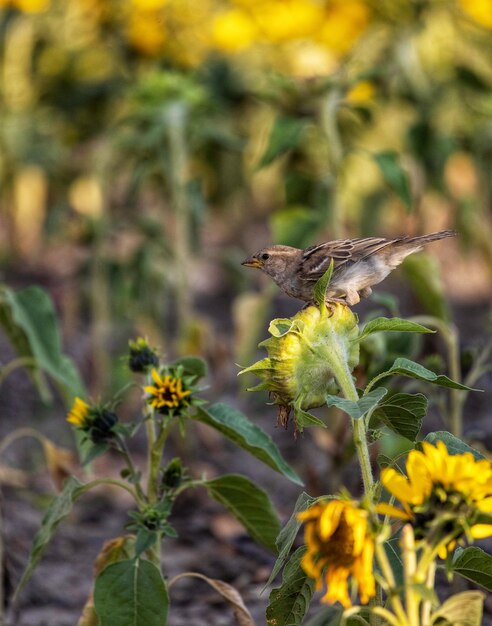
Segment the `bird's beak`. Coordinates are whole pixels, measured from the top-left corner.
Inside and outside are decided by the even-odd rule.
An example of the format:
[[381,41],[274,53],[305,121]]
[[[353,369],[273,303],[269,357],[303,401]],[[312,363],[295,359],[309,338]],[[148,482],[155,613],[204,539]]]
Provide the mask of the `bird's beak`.
[[240,264],[247,267],[260,268],[264,265],[262,263],[258,258],[252,257],[250,257],[246,259]]

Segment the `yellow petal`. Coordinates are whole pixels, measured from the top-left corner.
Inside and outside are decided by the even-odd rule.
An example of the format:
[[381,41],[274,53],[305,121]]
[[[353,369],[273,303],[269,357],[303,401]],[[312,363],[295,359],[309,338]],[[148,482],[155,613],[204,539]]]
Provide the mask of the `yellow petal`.
[[329,567],[326,573],[327,593],[322,597],[321,602],[330,603],[340,602],[345,608],[349,608],[351,604],[350,598],[348,594],[347,583],[349,572],[348,568],[338,567],[337,568]]
[[415,493],[407,478],[403,476],[398,472],[392,468],[384,468],[381,474],[381,482],[388,491],[402,502],[409,503],[419,503],[422,501],[419,494]]
[[161,377],[159,374],[159,373],[156,368],[152,368],[151,375],[154,381],[157,385],[162,386],[163,382]]
[[476,539],[486,538],[487,537],[492,536],[492,524],[477,524],[471,527],[470,532],[471,536]]
[[406,520],[412,519],[412,516],[408,513],[392,505],[383,502],[378,504],[376,508],[377,512],[382,515],[387,515],[391,517],[394,517],[399,519]]
[[345,507],[345,503],[337,500],[331,500],[326,506],[319,519],[319,530],[320,536],[323,540],[327,540],[335,531],[339,525],[340,519]]
[[477,502],[477,507],[480,511],[485,512],[492,512],[492,496],[484,499],[479,502]]

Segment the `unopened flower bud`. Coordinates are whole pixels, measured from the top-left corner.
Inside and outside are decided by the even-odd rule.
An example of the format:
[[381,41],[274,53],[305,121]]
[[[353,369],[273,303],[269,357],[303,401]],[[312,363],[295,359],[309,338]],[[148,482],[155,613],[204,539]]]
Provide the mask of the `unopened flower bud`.
[[131,371],[137,373],[146,373],[151,368],[157,366],[159,361],[156,352],[151,348],[146,340],[142,338],[139,338],[135,341],[129,341],[129,352],[128,363]]

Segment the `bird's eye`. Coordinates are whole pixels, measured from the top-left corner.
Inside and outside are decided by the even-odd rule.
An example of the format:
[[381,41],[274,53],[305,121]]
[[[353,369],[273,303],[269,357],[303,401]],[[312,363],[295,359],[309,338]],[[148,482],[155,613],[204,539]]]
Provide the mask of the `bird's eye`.
[[261,255],[261,259],[263,260],[267,260],[270,256],[268,253],[264,253]]

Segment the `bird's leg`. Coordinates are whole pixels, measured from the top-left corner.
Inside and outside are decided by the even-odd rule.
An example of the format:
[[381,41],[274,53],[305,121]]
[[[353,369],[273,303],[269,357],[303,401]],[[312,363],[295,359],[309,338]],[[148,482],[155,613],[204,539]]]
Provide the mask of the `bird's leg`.
[[359,303],[360,302],[360,298],[359,294],[356,290],[350,289],[346,289],[346,295],[345,299],[346,303],[350,306],[352,306]]
[[363,287],[358,293],[360,298],[367,298],[372,294],[372,290],[371,287]]

